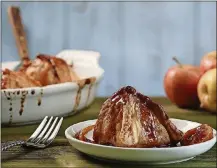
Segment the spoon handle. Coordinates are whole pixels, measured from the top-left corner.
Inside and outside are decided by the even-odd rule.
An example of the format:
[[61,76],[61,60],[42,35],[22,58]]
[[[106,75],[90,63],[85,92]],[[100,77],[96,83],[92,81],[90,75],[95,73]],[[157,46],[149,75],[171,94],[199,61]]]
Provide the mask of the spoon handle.
[[16,43],[19,53],[21,60],[22,63],[29,61],[29,56],[27,44],[26,35],[24,29],[24,25],[23,27],[21,16],[19,7],[11,6],[8,8],[8,12],[9,20],[11,24],[13,31],[14,36],[16,41]]

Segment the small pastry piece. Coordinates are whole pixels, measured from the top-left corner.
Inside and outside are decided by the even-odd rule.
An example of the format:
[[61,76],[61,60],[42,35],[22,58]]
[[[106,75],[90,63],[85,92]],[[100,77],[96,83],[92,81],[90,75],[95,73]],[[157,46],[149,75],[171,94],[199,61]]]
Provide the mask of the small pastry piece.
[[185,146],[201,143],[209,140],[213,138],[213,130],[210,126],[206,124],[203,124],[199,126],[188,131],[184,134],[183,138],[180,143],[181,143],[181,145]]
[[76,74],[73,70],[72,67],[74,65],[69,66],[63,59],[55,57],[51,57],[50,60],[59,78],[60,82],[61,83],[70,82],[79,80],[78,76]]
[[40,82],[32,79],[27,76],[24,72],[18,71],[19,72],[12,71],[8,69],[5,69],[3,72],[3,74],[1,84],[1,88],[4,89],[9,89],[22,88],[33,87],[37,87],[41,86]]
[[33,61],[32,61],[31,65],[28,66],[25,71],[27,75],[31,77],[33,79],[40,81],[43,86],[61,83],[70,82],[75,81],[79,79],[78,77],[72,69],[63,59],[52,56],[41,54],[37,56],[37,58]]
[[52,63],[50,61],[50,56],[44,55],[38,55],[36,59],[33,61],[32,61],[31,65],[28,66],[25,71],[28,76],[34,80],[38,80],[44,86],[48,85],[55,84],[59,83],[59,79],[57,74],[56,73],[55,69],[53,67]]

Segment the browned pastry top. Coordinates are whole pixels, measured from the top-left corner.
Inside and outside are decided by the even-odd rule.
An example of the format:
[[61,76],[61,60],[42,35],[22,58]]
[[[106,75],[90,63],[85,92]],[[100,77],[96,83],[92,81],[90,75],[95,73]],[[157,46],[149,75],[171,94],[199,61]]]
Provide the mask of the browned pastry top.
[[77,75],[74,73],[72,69],[63,59],[52,56],[47,55],[43,54],[39,54],[36,58],[26,70],[26,74],[32,78],[33,79],[40,81],[43,86],[60,83],[69,82],[75,81],[79,79]]
[[5,69],[3,72],[3,77],[1,83],[1,88],[4,89],[12,89],[19,88],[34,87],[41,86],[40,82],[32,79],[27,76],[24,72],[20,71],[12,71],[8,69]]
[[179,130],[176,127],[169,119],[169,118],[161,106],[153,102],[149,97],[145,96],[138,92],[131,86],[127,86],[122,88],[114,94],[108,99],[103,104],[99,114],[98,119],[94,128],[93,138],[96,143],[103,144],[110,144],[115,146],[128,147],[152,147],[167,146],[173,144],[175,144],[181,140],[183,133]]
[[2,85],[2,89],[13,88],[21,88],[25,87],[25,88],[37,86],[44,86],[61,83],[70,82],[74,82],[79,80],[79,78],[72,68],[72,65],[68,65],[63,59],[48,55],[42,54],[38,54],[40,55],[37,55],[36,59],[32,61],[24,61],[22,65],[18,71],[14,71],[8,70],[3,71],[2,80],[3,78],[1,85]]

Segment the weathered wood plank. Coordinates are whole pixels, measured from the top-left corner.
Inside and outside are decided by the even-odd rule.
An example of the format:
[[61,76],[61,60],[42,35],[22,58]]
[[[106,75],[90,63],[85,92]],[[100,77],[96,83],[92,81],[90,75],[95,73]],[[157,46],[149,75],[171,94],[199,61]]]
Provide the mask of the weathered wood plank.
[[[5,167],[83,167],[81,168],[90,167],[144,167],[144,165],[140,165],[129,163],[101,161],[91,158],[91,157],[81,153],[68,145],[64,146],[58,146],[52,145],[51,147],[41,150],[25,150],[18,148],[11,149],[11,150],[2,154],[2,166]],[[186,162],[169,165],[153,166],[151,167],[174,167],[172,168],[179,167],[207,167],[205,168],[215,167],[216,163],[216,146],[206,153],[196,157],[191,160]]]
[[174,64],[171,57],[176,55],[183,64],[199,64],[200,60],[204,54],[216,48],[216,7],[215,2],[2,2],[2,61],[11,61],[19,59],[18,54],[6,11],[9,5],[17,5],[21,7],[24,24],[27,32],[29,46],[31,58],[34,58],[37,53],[40,52],[51,54],[55,54],[64,49],[75,49],[96,50],[101,53],[100,65],[105,69],[105,77],[99,87],[98,96],[108,96],[120,87],[124,85],[133,85],[142,92],[148,95],[155,96],[165,95],[162,80],[167,69]]
[[[106,98],[97,98],[90,108],[86,109],[82,111],[76,115],[68,117],[64,119],[62,127],[58,135],[54,141],[49,148],[36,150],[25,149],[20,147],[16,147],[12,148],[5,152],[2,152],[2,167],[8,168],[11,167],[24,168],[32,167],[30,168],[57,167],[78,167],[82,168],[105,167],[144,167],[144,165],[134,165],[127,163],[124,164],[120,162],[114,163],[96,160],[77,151],[77,150],[70,146],[67,140],[64,136],[64,132],[67,127],[71,125],[80,121],[92,119],[96,118],[101,106],[105,99]],[[191,120],[209,124],[216,129],[216,116],[204,111],[198,110],[196,111],[184,109],[180,109],[171,104],[167,99],[155,97],[153,100],[163,105],[170,117]],[[216,167],[216,144],[213,148],[204,154],[198,156],[191,160],[186,162],[169,165],[153,166],[149,167],[172,167],[170,168],[183,167],[212,168]],[[23,139],[27,139],[37,126],[37,124],[25,126],[15,127],[2,128],[2,141],[5,142],[13,140]]]

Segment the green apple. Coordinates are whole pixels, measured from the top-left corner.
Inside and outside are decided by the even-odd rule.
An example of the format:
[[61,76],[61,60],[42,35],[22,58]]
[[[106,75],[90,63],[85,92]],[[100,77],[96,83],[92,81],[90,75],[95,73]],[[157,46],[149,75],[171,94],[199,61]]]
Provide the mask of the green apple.
[[202,76],[199,81],[197,88],[198,96],[201,104],[200,107],[205,109],[211,112],[217,112],[216,107],[216,68],[209,70],[203,75]]

